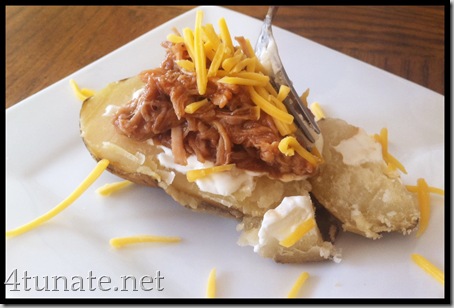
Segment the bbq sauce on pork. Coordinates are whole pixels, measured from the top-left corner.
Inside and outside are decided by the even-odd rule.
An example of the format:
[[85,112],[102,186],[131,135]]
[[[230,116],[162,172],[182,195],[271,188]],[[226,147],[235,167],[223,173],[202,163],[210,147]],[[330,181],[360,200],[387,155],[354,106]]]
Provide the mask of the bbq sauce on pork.
[[[316,168],[299,155],[286,156],[278,150],[278,144],[282,138],[271,116],[259,110],[251,99],[245,86],[217,82],[218,77],[209,77],[206,92],[202,97],[198,92],[195,72],[184,71],[175,61],[189,59],[184,43],[163,42],[163,46],[166,50],[166,57],[159,68],[145,71],[140,74],[145,85],[141,93],[130,101],[115,114],[113,124],[119,133],[138,141],[152,139],[155,143],[171,148],[176,162],[184,165],[189,155],[196,155],[200,162],[211,161],[216,165],[235,164],[237,168],[253,171],[268,173],[271,177],[279,178],[290,175],[303,176],[312,175]],[[185,112],[185,107],[194,102],[200,101],[206,98],[209,102],[191,114]]]

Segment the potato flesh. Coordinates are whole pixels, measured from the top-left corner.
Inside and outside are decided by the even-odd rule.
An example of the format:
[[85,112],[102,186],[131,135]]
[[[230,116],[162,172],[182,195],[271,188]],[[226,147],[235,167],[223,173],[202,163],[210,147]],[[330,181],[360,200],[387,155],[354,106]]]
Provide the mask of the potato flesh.
[[[112,116],[103,116],[108,105],[121,106],[129,102],[134,92],[142,88],[144,84],[139,77],[133,77],[110,84],[94,96],[86,100],[83,105],[80,116],[80,125],[81,135],[88,150],[97,161],[105,157],[111,162],[108,170],[117,175],[134,182],[151,186],[158,186],[163,189],[177,201],[183,205],[195,209],[202,208],[209,211],[210,205],[217,212],[238,218],[244,215],[261,217],[267,209],[276,207],[285,196],[306,193],[310,190],[310,184],[306,181],[293,181],[285,184],[279,181],[273,180],[265,176],[256,177],[256,189],[267,192],[267,194],[252,193],[249,197],[236,193],[231,196],[219,196],[201,192],[195,183],[189,183],[184,175],[180,173],[175,173],[175,179],[169,187],[164,180],[159,181],[159,177],[163,178],[171,171],[160,166],[156,156],[163,150],[145,141],[139,142],[118,133],[112,123]],[[106,142],[109,142],[128,152],[127,156],[118,151],[113,151],[102,144]],[[144,156],[144,161],[136,160],[133,156]],[[158,174],[158,177],[149,174],[154,173]],[[130,155],[135,159],[127,159]]]
[[321,167],[318,175],[310,179],[312,186],[312,192],[321,203],[335,216],[343,223],[343,228],[347,231],[357,233],[370,238],[379,238],[381,232],[391,232],[395,231],[407,234],[416,227],[419,217],[419,210],[415,195],[407,191],[399,177],[393,178],[386,176],[386,163],[367,162],[359,166],[351,166],[343,163],[342,155],[334,149],[341,141],[349,138],[357,133],[358,128],[338,119],[326,119],[318,122],[325,139],[323,154],[325,162]]

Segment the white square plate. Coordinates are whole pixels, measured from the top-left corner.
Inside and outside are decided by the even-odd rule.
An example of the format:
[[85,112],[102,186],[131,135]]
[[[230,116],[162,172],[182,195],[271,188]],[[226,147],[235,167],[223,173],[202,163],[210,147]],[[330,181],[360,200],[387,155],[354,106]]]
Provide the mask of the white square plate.
[[[382,239],[374,241],[353,234],[341,233],[336,245],[343,253],[342,263],[327,262],[298,264],[277,264],[254,253],[252,247],[241,247],[236,244],[239,236],[235,221],[220,217],[192,212],[180,206],[160,190],[138,186],[133,186],[110,197],[101,197],[94,192],[97,187],[120,179],[106,172],[95,183],[80,199],[56,217],[32,231],[6,241],[6,279],[10,283],[16,279],[17,285],[6,285],[6,298],[47,297],[125,297],[152,298],[157,297],[180,298],[204,297],[209,271],[217,268],[217,296],[232,298],[274,298],[285,297],[298,276],[305,271],[311,275],[298,295],[307,298],[444,298],[444,287],[414,264],[409,255],[419,253],[444,270],[445,240],[444,197],[431,196],[432,210],[428,229],[420,239],[414,235],[386,234]],[[196,8],[164,24],[7,110],[6,159],[6,226],[8,230],[25,223],[48,211],[70,194],[95,166],[79,135],[79,113],[81,105],[70,88],[69,79],[75,79],[81,86],[99,90],[111,82],[138,74],[142,70],[159,66],[166,51],[159,45],[174,28],[194,27]],[[417,178],[423,177],[432,186],[444,188],[444,96],[279,28],[275,27],[274,34],[285,66],[299,94],[310,87],[309,102],[318,101],[328,116],[342,118],[372,134],[388,127],[391,153],[403,163],[409,173],[401,178],[405,184],[415,185]],[[232,36],[244,36],[255,42],[261,27],[261,21],[220,7],[204,7],[204,23],[212,23],[216,29],[218,18],[225,17]],[[110,238],[138,234],[181,236],[184,240],[178,244],[151,244],[137,245],[115,250],[108,245]],[[132,277],[122,286],[122,276],[133,275],[137,280],[155,278],[158,270],[162,279],[155,279],[142,290],[139,283],[133,291]],[[65,276],[67,280],[66,292],[63,278],[57,280],[52,276]]]

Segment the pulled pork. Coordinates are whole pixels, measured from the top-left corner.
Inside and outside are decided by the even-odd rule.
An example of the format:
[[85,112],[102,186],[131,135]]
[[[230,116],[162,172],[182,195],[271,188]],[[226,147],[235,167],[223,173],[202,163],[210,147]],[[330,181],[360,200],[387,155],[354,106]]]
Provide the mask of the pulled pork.
[[[166,42],[162,44],[167,50],[165,59],[159,68],[142,72],[141,77],[146,84],[139,96],[133,99],[115,114],[113,122],[118,132],[139,141],[151,138],[157,143],[172,149],[176,163],[185,164],[188,155],[196,155],[200,162],[211,161],[218,165],[235,163],[238,168],[253,171],[266,172],[276,179],[289,174],[301,176],[313,174],[316,168],[299,155],[286,156],[279,151],[278,147],[281,137],[271,116],[263,112],[257,117],[257,108],[250,98],[246,87],[216,82],[218,77],[209,77],[206,94],[202,97],[198,93],[195,74],[182,70],[175,61],[190,58],[183,44]],[[188,104],[205,99],[209,102],[192,114],[185,113],[185,108]]]

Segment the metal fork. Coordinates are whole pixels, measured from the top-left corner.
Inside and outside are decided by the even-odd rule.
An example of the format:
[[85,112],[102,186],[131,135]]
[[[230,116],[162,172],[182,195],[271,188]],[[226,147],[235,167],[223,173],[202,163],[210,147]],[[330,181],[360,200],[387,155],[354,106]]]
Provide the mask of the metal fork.
[[302,140],[307,147],[310,148],[320,133],[320,130],[310,110],[303,104],[285,70],[279,55],[277,47],[272,31],[272,20],[278,9],[278,6],[270,6],[266,16],[257,42],[255,48],[255,54],[265,67],[269,69],[269,74],[272,80],[273,85],[277,91],[282,84],[288,86],[291,90],[284,103],[288,110],[294,117],[296,126],[300,129],[295,134],[301,143]]

